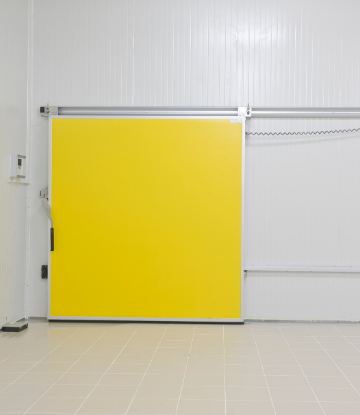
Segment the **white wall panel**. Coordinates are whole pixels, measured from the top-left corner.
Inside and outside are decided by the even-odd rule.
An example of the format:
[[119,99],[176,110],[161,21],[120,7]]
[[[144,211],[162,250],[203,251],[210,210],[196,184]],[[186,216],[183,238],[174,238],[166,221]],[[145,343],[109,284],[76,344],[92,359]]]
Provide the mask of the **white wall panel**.
[[[31,268],[30,315],[41,316],[46,314],[46,281],[41,281],[39,271],[41,264],[46,263],[46,218],[41,209],[38,191],[47,184],[47,120],[39,117],[38,108],[46,103],[62,106],[216,105],[291,106],[360,106],[360,52],[358,15],[360,11],[360,3],[356,0],[345,0],[340,3],[334,0],[260,0],[252,1],[228,0],[34,0],[34,67],[32,133],[31,236]],[[360,134],[308,137],[248,137],[247,142],[246,189],[246,263],[257,265],[360,265],[360,241],[359,196],[360,164],[356,161],[360,148]],[[353,294],[360,277],[327,276],[315,274],[286,275],[249,274],[246,284],[247,316],[255,318],[343,318],[360,319],[360,305]],[[257,131],[301,131],[360,126],[360,120],[253,120],[248,123],[247,129]]]
[[0,158],[0,327],[7,322],[12,322],[24,317],[25,256],[26,196],[26,185],[8,183],[10,154],[19,154],[26,155],[27,117],[27,73],[28,29],[28,15],[27,2],[20,0],[0,0]]

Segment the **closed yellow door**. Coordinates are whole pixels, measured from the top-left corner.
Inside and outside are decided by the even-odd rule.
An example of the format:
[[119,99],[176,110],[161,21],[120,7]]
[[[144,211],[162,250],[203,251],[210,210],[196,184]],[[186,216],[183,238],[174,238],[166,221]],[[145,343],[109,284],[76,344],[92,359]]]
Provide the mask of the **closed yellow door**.
[[52,119],[51,207],[55,232],[55,250],[51,254],[50,317],[80,317],[158,319],[240,319],[241,243],[241,227],[242,145],[241,124],[227,120],[175,119],[62,119]]

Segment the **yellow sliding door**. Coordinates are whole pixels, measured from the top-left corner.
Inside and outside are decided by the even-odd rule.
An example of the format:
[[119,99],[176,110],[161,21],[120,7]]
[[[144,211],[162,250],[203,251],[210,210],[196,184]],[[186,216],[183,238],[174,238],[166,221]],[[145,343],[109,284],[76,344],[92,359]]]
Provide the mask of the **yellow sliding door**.
[[55,234],[55,250],[51,254],[50,317],[162,319],[240,319],[241,244],[242,124],[217,119],[52,119],[51,205]]

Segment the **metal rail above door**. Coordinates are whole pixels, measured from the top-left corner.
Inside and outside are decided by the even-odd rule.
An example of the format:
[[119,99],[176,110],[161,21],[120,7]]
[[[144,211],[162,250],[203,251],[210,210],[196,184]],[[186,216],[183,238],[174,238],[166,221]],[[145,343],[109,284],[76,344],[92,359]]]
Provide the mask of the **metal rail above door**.
[[158,116],[185,117],[212,117],[216,116],[223,117],[233,117],[244,116],[248,118],[360,118],[360,108],[356,107],[345,108],[339,107],[297,107],[291,108],[281,107],[277,108],[267,107],[189,107],[77,107],[45,106],[40,108],[40,112],[42,116],[58,115],[61,116],[125,116],[130,117],[149,116],[154,117]]

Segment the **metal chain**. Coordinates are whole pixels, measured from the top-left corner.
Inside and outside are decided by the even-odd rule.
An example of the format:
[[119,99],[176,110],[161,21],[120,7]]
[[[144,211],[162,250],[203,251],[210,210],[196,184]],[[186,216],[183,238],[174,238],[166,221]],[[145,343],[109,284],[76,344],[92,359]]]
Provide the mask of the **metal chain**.
[[357,128],[353,129],[331,130],[325,131],[321,131],[299,132],[252,132],[248,131],[244,134],[248,135],[269,136],[299,136],[310,135],[331,134],[348,133],[359,132],[360,128]]

